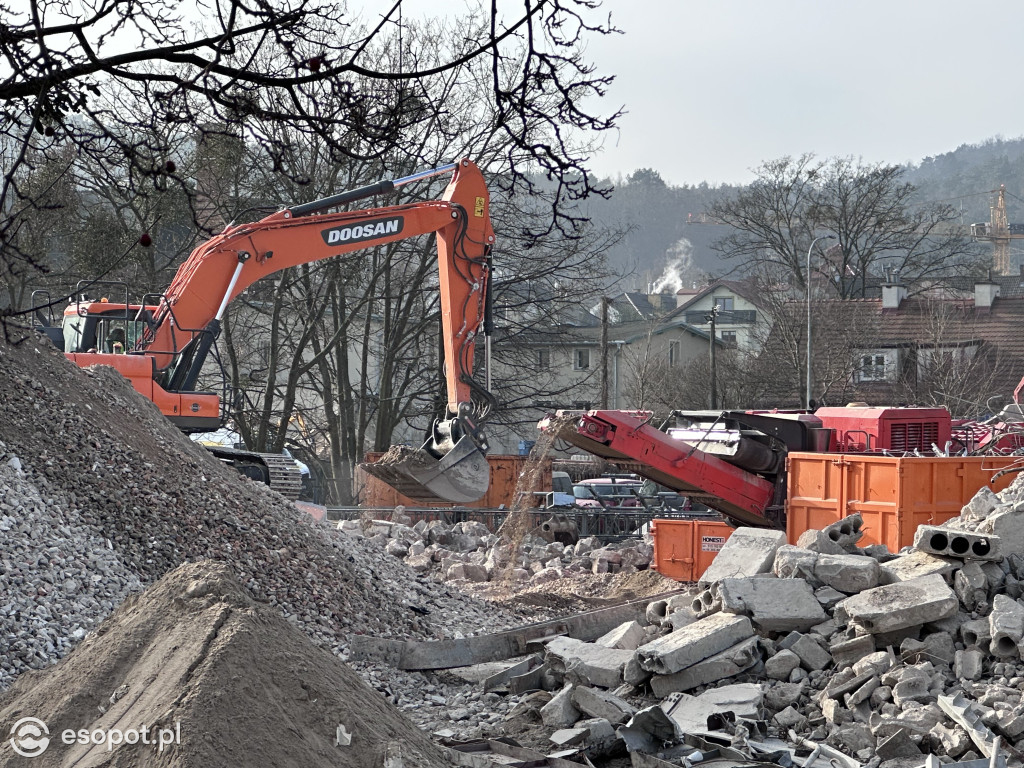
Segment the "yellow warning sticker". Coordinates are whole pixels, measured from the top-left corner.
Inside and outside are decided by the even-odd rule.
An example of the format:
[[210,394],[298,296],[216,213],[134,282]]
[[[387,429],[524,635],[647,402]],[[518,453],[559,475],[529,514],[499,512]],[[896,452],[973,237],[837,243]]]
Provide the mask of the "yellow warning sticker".
[[475,198],[475,204],[474,215],[479,218],[484,216],[486,203],[484,196],[479,196]]

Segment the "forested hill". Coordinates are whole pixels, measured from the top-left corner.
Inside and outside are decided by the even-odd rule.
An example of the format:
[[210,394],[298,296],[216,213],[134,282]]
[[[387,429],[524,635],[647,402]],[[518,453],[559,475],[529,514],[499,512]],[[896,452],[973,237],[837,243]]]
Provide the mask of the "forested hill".
[[[643,290],[667,275],[686,284],[701,280],[705,274],[720,275],[727,273],[735,265],[721,261],[710,245],[723,236],[723,228],[705,221],[703,214],[710,202],[718,196],[734,194],[736,187],[712,187],[705,183],[679,186],[668,186],[655,169],[641,169],[622,178],[605,182],[615,188],[610,200],[595,200],[590,203],[589,214],[596,223],[629,229],[622,242],[609,253],[610,264],[626,276],[621,288]],[[962,209],[964,223],[988,221],[993,190],[1005,184],[1010,222],[1024,222],[1024,138],[1009,140],[994,138],[977,145],[965,144],[950,152],[922,159],[919,164],[908,164],[905,179],[919,188],[919,199],[926,201],[942,200]]]

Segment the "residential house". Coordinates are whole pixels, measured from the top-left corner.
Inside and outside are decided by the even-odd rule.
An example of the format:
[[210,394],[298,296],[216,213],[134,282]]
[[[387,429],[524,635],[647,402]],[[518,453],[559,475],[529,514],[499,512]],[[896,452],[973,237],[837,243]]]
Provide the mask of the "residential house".
[[684,299],[676,310],[665,319],[680,317],[687,325],[710,329],[710,317],[714,307],[718,310],[715,319],[716,335],[724,344],[733,346],[742,351],[755,353],[759,352],[769,335],[772,319],[755,287],[750,282],[719,280],[696,293],[687,290],[685,297],[681,292],[679,297]]

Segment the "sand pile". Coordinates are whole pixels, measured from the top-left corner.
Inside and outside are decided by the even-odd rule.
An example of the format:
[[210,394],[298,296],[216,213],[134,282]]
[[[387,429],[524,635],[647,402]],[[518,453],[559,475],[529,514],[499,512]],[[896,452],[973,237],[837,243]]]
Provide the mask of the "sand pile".
[[[298,766],[329,765],[341,768],[411,768],[449,765],[441,751],[335,656],[315,646],[272,607],[253,599],[225,564],[205,561],[178,567],[140,595],[130,597],[101,627],[58,665],[46,671],[24,674],[0,700],[0,723],[13,723],[26,716],[40,719],[48,726],[50,742],[32,765],[119,766]],[[0,744],[0,765],[23,764],[8,740]],[[87,730],[90,744],[79,744],[78,732]]]

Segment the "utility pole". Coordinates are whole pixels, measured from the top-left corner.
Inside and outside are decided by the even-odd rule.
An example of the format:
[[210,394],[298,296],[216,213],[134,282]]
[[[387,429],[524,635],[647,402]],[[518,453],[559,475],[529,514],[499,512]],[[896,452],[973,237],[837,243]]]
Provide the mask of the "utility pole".
[[600,391],[600,408],[604,410],[609,408],[609,386],[608,367],[609,345],[609,310],[610,298],[602,296],[601,301],[601,327],[600,346],[601,368]]
[[710,338],[709,342],[710,350],[710,389],[709,406],[711,410],[717,410],[717,392],[716,369],[716,320],[720,310],[718,305],[716,304],[705,318],[710,324]]

